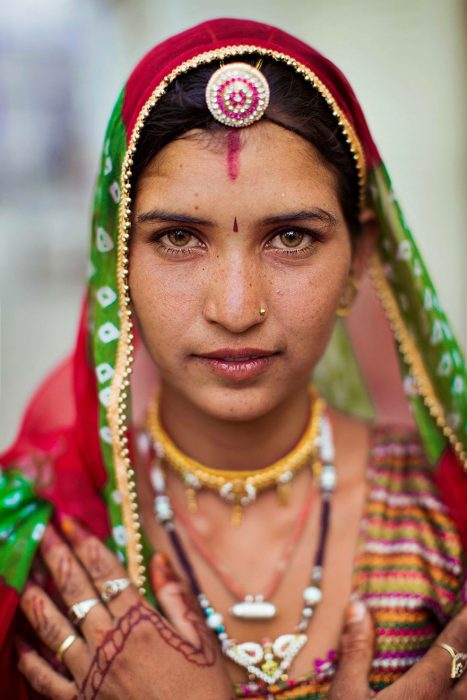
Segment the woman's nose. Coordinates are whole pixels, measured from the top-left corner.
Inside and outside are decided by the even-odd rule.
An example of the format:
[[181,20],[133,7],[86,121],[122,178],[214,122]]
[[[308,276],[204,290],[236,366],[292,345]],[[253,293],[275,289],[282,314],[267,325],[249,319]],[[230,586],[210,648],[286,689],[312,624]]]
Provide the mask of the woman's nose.
[[210,271],[209,279],[207,279],[207,291],[204,312],[205,319],[211,323],[216,323],[233,333],[242,333],[264,321],[266,316],[266,304],[263,275],[257,265],[251,259],[238,255],[218,265]]

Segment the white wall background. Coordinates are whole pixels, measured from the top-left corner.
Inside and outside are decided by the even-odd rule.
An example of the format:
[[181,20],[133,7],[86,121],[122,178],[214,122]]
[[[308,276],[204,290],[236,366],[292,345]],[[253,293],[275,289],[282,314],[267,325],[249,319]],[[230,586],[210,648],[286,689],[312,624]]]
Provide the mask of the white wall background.
[[[467,121],[466,36],[467,9],[464,0],[199,0],[192,2],[179,0],[20,0],[0,6],[0,63],[2,98],[0,113],[10,117],[0,122],[0,158],[11,165],[4,172],[0,201],[0,450],[12,439],[28,396],[47,370],[72,347],[84,274],[92,182],[106,121],[124,79],[138,58],[158,40],[212,16],[248,17],[278,25],[317,47],[344,70],[364,107],[370,126],[391,174],[396,191],[462,345],[466,345],[466,167],[464,130]],[[67,112],[69,137],[66,169],[43,178],[34,158],[40,162],[45,133],[34,95],[49,95],[49,123],[57,102]],[[53,123],[47,127],[50,143],[60,131]],[[61,78],[58,82],[52,78],[59,68]],[[60,56],[69,57],[62,67]]]

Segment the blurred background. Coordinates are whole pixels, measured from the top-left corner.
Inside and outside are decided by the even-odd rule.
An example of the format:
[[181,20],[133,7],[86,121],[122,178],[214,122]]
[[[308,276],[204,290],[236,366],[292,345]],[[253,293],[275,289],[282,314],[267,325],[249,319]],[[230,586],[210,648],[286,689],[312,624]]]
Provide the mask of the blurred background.
[[466,3],[462,0],[237,0],[195,0],[17,0],[0,6],[0,451],[12,440],[28,396],[46,372],[73,347],[85,272],[91,193],[105,126],[116,96],[133,65],[154,43],[199,21],[218,16],[244,17],[276,24],[314,45],[342,68],[355,89],[393,179],[395,189],[461,344],[466,347],[466,172],[467,74]]

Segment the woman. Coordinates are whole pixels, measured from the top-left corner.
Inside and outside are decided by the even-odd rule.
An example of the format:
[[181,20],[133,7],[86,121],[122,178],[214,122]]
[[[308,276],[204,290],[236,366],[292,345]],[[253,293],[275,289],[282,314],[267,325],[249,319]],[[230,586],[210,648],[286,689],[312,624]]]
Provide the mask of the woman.
[[[232,697],[232,681],[238,697],[368,697],[368,684],[394,698],[423,687],[424,697],[460,697],[465,690],[465,613],[452,622],[426,657],[420,660],[460,605],[462,578],[461,532],[465,535],[464,493],[463,371],[460,353],[391,190],[390,183],[354,95],[342,74],[314,50],[279,30],[253,22],[216,19],[157,45],[137,66],[117,102],[107,132],[95,198],[89,283],[74,358],[59,368],[33,399],[14,447],[1,459],[6,468],[2,482],[3,662],[9,697],[28,697],[29,687],[9,666],[15,653],[28,684],[47,697]],[[341,669],[335,677],[335,655],[350,594],[354,595],[343,639]],[[376,650],[371,651],[371,626],[363,602],[373,611]],[[369,268],[381,305],[374,299],[367,280]],[[348,313],[359,292],[346,326],[334,322]],[[356,640],[367,644],[355,662]],[[380,426],[365,421],[375,408]],[[310,373],[321,388],[308,388]]]

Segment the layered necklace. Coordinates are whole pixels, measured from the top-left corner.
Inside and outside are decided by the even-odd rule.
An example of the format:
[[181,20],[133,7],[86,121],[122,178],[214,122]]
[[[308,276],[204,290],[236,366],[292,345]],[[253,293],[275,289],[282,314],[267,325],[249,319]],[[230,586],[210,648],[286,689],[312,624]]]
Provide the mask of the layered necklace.
[[223,562],[219,562],[192,524],[184,511],[173,500],[171,504],[176,520],[180,522],[199,554],[223,583],[236,601],[229,609],[229,613],[234,617],[240,619],[255,620],[270,619],[275,617],[277,612],[276,606],[271,600],[280,585],[287,570],[287,566],[295,551],[307,524],[315,494],[314,482],[310,486],[297,521],[293,530],[274,566],[273,573],[261,592],[253,595],[236,581],[229,570]]
[[316,455],[316,438],[318,433],[320,417],[324,410],[325,402],[310,389],[311,408],[309,421],[304,433],[295,447],[288,455],[269,466],[259,470],[221,470],[205,466],[181,452],[165,431],[160,422],[158,401],[153,401],[148,413],[148,428],[155,447],[156,455],[160,456],[168,466],[182,477],[185,487],[189,511],[194,512],[197,508],[196,492],[203,488],[215,491],[224,499],[233,503],[232,525],[239,525],[242,520],[243,508],[255,501],[258,494],[265,490],[275,487],[280,502],[286,505],[291,482],[296,474],[307,464],[313,465],[313,459]]
[[[199,603],[207,625],[217,636],[224,655],[247,670],[251,680],[260,680],[269,685],[288,678],[287,672],[292,662],[308,640],[306,632],[315,610],[322,598],[321,586],[325,547],[329,526],[331,497],[335,487],[334,450],[330,423],[324,412],[324,401],[316,398],[310,422],[316,421],[313,443],[309,448],[309,454],[314,456],[314,469],[319,475],[319,486],[321,494],[320,526],[317,549],[309,582],[303,593],[303,604],[300,618],[293,633],[283,634],[273,640],[266,638],[260,643],[251,641],[239,642],[229,636],[222,616],[215,608],[201,588],[182,542],[175,528],[174,508],[166,489],[164,466],[173,466],[167,458],[162,445],[156,438],[161,434],[152,432],[150,421],[150,430],[154,443],[154,457],[150,473],[151,482],[154,489],[154,512],[157,519],[165,529],[181,566]],[[266,619],[275,616],[275,606],[266,599],[264,595],[244,597],[243,601],[236,603],[229,611],[236,617],[247,619]],[[296,540],[311,501],[308,497],[292,538]],[[218,475],[225,475],[224,471],[206,468],[195,462],[198,470],[208,469]],[[235,476],[238,472],[226,472]],[[242,476],[251,472],[239,472]],[[316,401],[320,402],[317,410]],[[228,589],[233,592],[231,584]],[[284,556],[282,560],[285,569]]]

